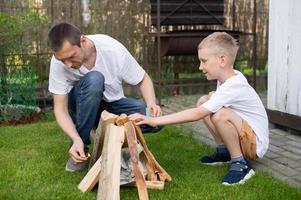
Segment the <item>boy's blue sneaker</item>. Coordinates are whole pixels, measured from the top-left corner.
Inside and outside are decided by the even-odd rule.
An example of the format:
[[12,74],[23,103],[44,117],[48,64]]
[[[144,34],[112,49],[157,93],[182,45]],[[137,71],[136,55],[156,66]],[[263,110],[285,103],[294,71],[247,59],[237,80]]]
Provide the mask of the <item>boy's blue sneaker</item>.
[[230,185],[243,184],[254,175],[255,175],[255,173],[248,161],[245,163],[241,162],[237,161],[239,162],[235,162],[231,163],[231,166],[229,171],[223,179],[222,182],[223,185]]
[[209,156],[205,156],[201,157],[199,161],[203,164],[210,165],[221,165],[219,164],[230,163],[228,162],[232,159],[231,158],[229,153],[222,153],[224,154],[216,152],[213,155]]

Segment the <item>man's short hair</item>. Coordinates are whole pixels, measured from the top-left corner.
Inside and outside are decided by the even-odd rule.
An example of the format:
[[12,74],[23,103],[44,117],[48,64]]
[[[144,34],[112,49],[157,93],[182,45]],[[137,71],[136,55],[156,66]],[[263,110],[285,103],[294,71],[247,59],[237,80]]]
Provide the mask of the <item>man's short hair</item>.
[[239,48],[239,46],[237,40],[232,37],[232,36],[225,32],[214,32],[202,40],[202,41],[198,46],[198,50],[201,49],[208,48],[212,49],[217,53],[224,53],[229,55],[231,60],[231,62],[233,65]]
[[75,26],[71,24],[66,22],[62,22],[55,25],[49,30],[48,35],[48,45],[54,52],[59,51],[62,47],[63,43],[66,41],[70,42],[72,45],[76,45],[80,47],[80,38],[82,34],[80,30]]

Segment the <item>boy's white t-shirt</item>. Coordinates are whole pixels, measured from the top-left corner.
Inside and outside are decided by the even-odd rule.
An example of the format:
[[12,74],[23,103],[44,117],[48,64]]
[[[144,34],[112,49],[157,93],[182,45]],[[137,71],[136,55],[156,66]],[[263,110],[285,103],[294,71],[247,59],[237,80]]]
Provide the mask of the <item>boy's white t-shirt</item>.
[[269,140],[268,120],[266,112],[264,107],[259,97],[254,89],[248,84],[247,80],[241,72],[235,70],[235,75],[228,79],[222,84],[218,82],[216,91],[210,98],[208,101],[201,105],[202,106],[211,112],[214,113],[223,107],[227,107],[231,109],[238,115],[247,122],[254,131],[256,135],[256,152],[258,157],[261,159],[266,152],[268,148]]
[[120,99],[124,97],[124,94],[122,86],[122,80],[131,85],[136,85],[141,82],[145,74],[145,71],[122,44],[116,40],[106,35],[100,34],[96,35],[87,35],[86,37],[94,43],[96,50],[96,59],[95,66],[89,71],[85,66],[81,66],[79,69],[75,69],[68,67],[62,62],[58,60],[53,56],[52,57],[50,66],[49,83],[49,91],[54,94],[68,94],[76,83],[78,81],[87,73],[91,71],[99,71],[105,76],[105,90],[103,99],[108,102],[112,102]]

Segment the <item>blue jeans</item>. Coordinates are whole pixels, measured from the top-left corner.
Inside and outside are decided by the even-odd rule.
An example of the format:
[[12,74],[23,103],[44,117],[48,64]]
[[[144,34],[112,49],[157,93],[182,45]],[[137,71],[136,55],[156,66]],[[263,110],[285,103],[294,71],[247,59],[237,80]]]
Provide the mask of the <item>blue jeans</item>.
[[[117,101],[107,103],[103,100],[104,84],[105,77],[99,72],[93,71],[88,73],[80,80],[76,84],[72,89],[68,95],[68,107],[69,113],[83,142],[85,146],[86,152],[90,143],[90,131],[95,127],[96,127],[100,118],[100,115],[103,110],[119,115],[123,113],[129,115],[137,112],[143,114],[145,114],[146,105],[140,101],[130,98],[123,98]],[[160,130],[160,128],[156,128],[145,125],[140,126],[143,133],[150,132],[156,132]]]

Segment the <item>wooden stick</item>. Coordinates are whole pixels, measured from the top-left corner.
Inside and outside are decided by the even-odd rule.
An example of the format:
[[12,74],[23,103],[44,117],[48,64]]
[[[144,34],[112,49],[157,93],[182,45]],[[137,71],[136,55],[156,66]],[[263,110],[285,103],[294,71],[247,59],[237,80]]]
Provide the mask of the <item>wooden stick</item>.
[[96,132],[94,141],[93,150],[90,162],[90,168],[93,166],[96,161],[100,156],[102,151],[104,138],[107,125],[115,122],[115,120],[118,116],[114,114],[110,113],[105,110],[101,113],[101,115]]
[[129,120],[126,114],[121,114],[120,116],[116,118],[115,123],[117,126],[123,126],[126,122],[130,121]]
[[82,180],[78,186],[78,189],[83,192],[86,192],[91,191],[98,181],[99,179],[101,167],[101,157],[99,157],[99,158],[88,172],[84,178]]
[[107,127],[104,140],[102,154],[101,175],[100,175],[98,191],[97,196],[97,200],[119,200],[120,198],[119,194],[120,188],[120,177],[121,155],[121,148],[124,141],[124,127],[119,127],[112,124],[108,124]]
[[139,158],[137,148],[137,140],[136,136],[135,129],[133,126],[132,122],[129,122],[125,123],[125,132],[129,148],[129,151],[131,156],[131,160],[133,171],[135,176],[135,180],[138,191],[139,199],[142,200],[147,200],[149,199],[146,185],[144,177],[140,170],[138,163]]
[[[137,137],[141,144],[144,150],[144,152],[143,152],[147,160],[147,169],[150,174],[148,172],[148,180],[150,180],[154,181],[155,175],[155,174],[159,176],[159,180],[162,181],[171,181],[172,179],[170,175],[165,171],[163,167],[160,166],[160,165],[155,159],[153,155],[149,150],[147,146],[144,138],[140,128],[133,123],[134,127],[137,135]],[[151,173],[152,170],[154,170],[154,173]]]
[[[160,181],[145,181],[147,189],[151,189],[162,190],[164,189],[164,183],[166,182]],[[137,187],[135,182],[130,183],[123,186],[127,187]]]

